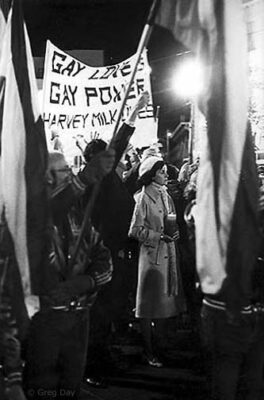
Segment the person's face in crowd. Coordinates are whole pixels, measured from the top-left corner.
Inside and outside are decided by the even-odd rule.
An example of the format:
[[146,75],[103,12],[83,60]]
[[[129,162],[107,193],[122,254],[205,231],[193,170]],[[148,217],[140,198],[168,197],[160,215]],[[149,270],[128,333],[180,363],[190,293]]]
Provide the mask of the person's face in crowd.
[[71,173],[71,169],[68,165],[63,155],[62,154],[60,155],[56,154],[56,156],[52,155],[50,155],[48,168],[47,175],[47,180],[48,184],[49,194],[52,195],[52,191],[58,187],[60,185],[68,180]]
[[160,185],[166,185],[168,181],[167,167],[165,164],[162,168],[157,170],[155,176],[154,175],[153,181]]
[[139,162],[140,160],[138,154],[134,151],[133,151],[129,154],[130,158],[130,162],[132,166]]

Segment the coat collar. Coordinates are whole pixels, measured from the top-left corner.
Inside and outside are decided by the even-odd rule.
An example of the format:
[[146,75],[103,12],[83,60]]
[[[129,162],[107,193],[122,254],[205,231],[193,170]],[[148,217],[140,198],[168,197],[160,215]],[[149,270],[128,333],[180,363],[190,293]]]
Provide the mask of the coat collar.
[[160,198],[162,192],[166,191],[166,188],[155,183],[152,183],[143,189],[146,194],[155,202],[156,202],[158,198]]

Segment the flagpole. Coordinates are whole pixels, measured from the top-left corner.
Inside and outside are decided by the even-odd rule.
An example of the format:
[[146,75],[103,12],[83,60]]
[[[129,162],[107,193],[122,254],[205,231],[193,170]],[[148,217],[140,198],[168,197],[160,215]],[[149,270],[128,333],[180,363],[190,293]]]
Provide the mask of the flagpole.
[[190,117],[189,130],[188,145],[188,149],[189,163],[192,164],[193,162],[193,145],[194,133],[195,115],[195,106],[193,98],[190,103]]
[[157,122],[157,124],[159,120],[160,106],[158,105],[156,109],[156,110],[154,118],[155,122]]
[[[136,74],[138,65],[143,51],[147,45],[152,31],[156,15],[160,5],[161,0],[154,0],[150,9],[146,24],[145,25],[138,46],[136,54],[136,58],[130,78],[119,112],[113,133],[112,138],[108,147],[110,147],[117,133],[127,99]],[[76,242],[70,262],[70,268],[73,267],[76,260],[84,233],[87,225],[100,188],[100,182],[94,186],[90,198],[86,207],[84,216],[79,235]]]
[[170,160],[170,140],[172,136],[172,134],[170,130],[167,130],[166,135],[166,148],[167,154],[166,161],[169,162]]
[[143,51],[146,46],[147,46],[153,27],[156,15],[160,5],[161,0],[154,0],[150,9],[146,24],[145,24],[138,46],[136,54],[136,58],[132,73],[121,105],[115,126],[112,139],[114,139],[119,127],[127,99],[136,74],[138,65]]

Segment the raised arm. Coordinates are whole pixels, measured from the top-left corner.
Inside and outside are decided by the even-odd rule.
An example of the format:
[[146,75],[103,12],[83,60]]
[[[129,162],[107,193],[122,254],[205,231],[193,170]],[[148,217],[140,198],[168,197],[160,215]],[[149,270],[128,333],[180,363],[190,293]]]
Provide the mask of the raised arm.
[[139,111],[148,104],[150,97],[149,93],[146,91],[142,92],[133,108],[132,108],[131,112],[129,116],[120,128],[117,133],[114,139],[111,141],[110,146],[112,148],[116,151],[116,155],[114,169],[115,169],[121,159],[123,154],[126,149],[130,139],[135,129],[134,125],[136,121]]

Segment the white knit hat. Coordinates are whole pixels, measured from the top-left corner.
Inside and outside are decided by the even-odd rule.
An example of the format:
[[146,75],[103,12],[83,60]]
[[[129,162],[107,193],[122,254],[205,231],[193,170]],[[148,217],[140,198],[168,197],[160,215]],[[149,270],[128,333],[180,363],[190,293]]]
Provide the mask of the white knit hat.
[[149,157],[142,161],[139,168],[139,178],[141,178],[146,172],[150,171],[155,164],[160,161],[164,161],[161,157],[155,156],[149,156]]

